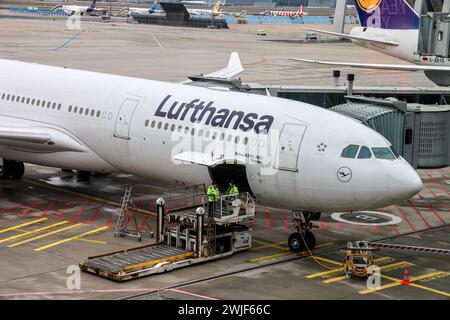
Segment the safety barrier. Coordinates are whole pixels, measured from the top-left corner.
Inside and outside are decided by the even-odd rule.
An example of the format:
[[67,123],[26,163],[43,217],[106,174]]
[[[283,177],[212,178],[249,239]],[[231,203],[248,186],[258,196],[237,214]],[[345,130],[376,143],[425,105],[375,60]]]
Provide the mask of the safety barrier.
[[441,254],[446,254],[446,255],[450,254],[450,249],[446,249],[432,248],[422,247],[403,245],[393,244],[381,243],[369,242],[368,244],[373,247],[383,248],[390,249],[395,249],[411,251],[420,252],[430,253]]

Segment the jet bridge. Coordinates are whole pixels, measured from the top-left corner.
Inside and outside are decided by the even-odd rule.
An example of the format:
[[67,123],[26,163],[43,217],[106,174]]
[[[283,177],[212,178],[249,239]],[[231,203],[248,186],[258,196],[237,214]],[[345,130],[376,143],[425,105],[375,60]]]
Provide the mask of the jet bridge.
[[450,56],[450,13],[446,12],[430,12],[421,16],[419,31],[418,55],[419,54],[423,60],[432,63],[442,63],[447,62]]
[[237,252],[251,248],[252,239],[251,234],[252,230],[249,224],[255,214],[255,202],[248,192],[237,195],[223,195],[215,202],[208,202],[208,195],[203,195],[201,204],[195,207],[173,211],[166,210],[164,198],[158,198],[156,202],[157,206],[156,243],[117,251],[90,257],[79,264],[81,270],[109,279],[117,281],[124,281],[169,271],[199,263],[210,261],[229,256]]

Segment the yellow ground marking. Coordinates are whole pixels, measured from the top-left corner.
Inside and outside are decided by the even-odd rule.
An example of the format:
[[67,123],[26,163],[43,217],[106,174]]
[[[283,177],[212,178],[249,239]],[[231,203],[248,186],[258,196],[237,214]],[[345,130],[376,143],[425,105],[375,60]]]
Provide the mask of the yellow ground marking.
[[286,241],[283,241],[275,243],[271,243],[263,241],[252,239],[252,242],[259,244],[261,244],[260,246],[254,247],[250,249],[250,251],[264,249],[262,248],[267,248],[271,247],[283,250],[284,251],[289,248],[285,246],[283,246],[281,245],[286,243]]
[[152,34],[151,35],[153,39],[158,45],[161,49],[164,49],[164,47],[156,37]]
[[14,226],[10,227],[9,227],[5,229],[0,230],[0,234],[3,233],[20,228],[28,226],[34,224],[46,221],[49,218],[42,218],[37,220],[29,221],[29,222]]
[[193,256],[196,254],[193,252],[189,252],[187,253],[181,254],[169,257],[159,259],[150,261],[144,263],[133,265],[126,267],[122,270],[127,271],[128,271],[146,267],[149,266],[155,265],[162,262],[166,262],[178,260],[188,258]]
[[[306,278],[314,278],[326,275],[331,274],[338,272],[344,271],[344,267],[340,267],[338,268],[337,268],[330,270],[306,276]],[[374,260],[374,263],[380,262],[391,259],[391,257],[383,257]]]
[[[249,260],[249,262],[257,262],[272,259],[277,258],[294,255],[303,256],[307,255],[306,254],[306,251],[297,253],[290,251],[286,251],[288,252],[283,252],[275,254],[263,256]],[[324,247],[326,247],[330,245],[330,243],[323,243],[325,244],[320,244],[315,247],[318,249]]]
[[[120,203],[110,200],[98,197],[85,194],[77,192],[54,186],[46,184],[46,183],[37,182],[26,179],[24,179],[25,182],[43,187],[61,192],[68,194],[74,195],[80,197],[98,202],[107,204],[111,205],[115,207],[120,207],[121,205]],[[139,208],[139,212],[140,211],[144,213],[156,216],[158,214],[157,213]]]
[[0,240],[0,243],[8,242],[14,240],[25,237],[51,229],[55,228],[62,225],[67,224],[70,222],[68,221],[63,221],[61,222],[60,222],[53,224],[40,228],[23,233],[3,239]]
[[425,290],[442,295],[449,297],[450,297],[450,293],[449,293],[442,291],[438,290],[415,283],[411,283],[410,285],[414,287],[416,287]]
[[[361,294],[366,294],[376,292],[385,289],[397,286],[402,285],[402,280],[388,276],[384,275],[381,275],[382,277],[395,282],[388,284],[376,288],[364,290],[359,292]],[[429,273],[421,276],[415,277],[410,279],[411,282],[416,281],[432,276],[433,276],[444,273],[441,271],[436,271],[438,272]],[[420,285],[415,285],[416,287]]]
[[44,234],[18,242],[15,243],[8,246],[10,248],[11,248],[40,239],[68,230],[77,227],[85,225],[83,223],[79,223],[77,224],[76,224],[61,228]]
[[106,244],[109,242],[96,240],[89,239],[85,239],[81,238],[82,239],[76,239],[77,241],[81,241],[86,242],[98,244]]
[[105,227],[98,228],[75,236],[58,241],[35,249],[33,250],[37,251],[41,251],[58,245],[72,241],[83,237],[97,233],[110,228],[109,226],[103,226]]
[[[381,266],[380,269],[381,270],[388,268],[397,267],[399,266],[410,265],[407,261],[402,261],[400,262],[399,262],[387,265]],[[347,278],[344,274],[344,276],[341,276],[328,279],[323,281],[323,283],[330,283],[346,279]]]

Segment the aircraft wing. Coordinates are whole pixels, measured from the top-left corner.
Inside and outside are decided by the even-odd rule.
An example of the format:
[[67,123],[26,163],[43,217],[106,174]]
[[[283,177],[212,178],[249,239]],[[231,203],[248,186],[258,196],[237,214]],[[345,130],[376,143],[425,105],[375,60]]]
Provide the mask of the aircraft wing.
[[188,152],[183,152],[173,156],[173,159],[182,162],[196,164],[209,167],[213,167],[219,164],[223,164],[227,163],[232,164],[236,164],[241,163],[234,158],[227,159],[223,154],[215,156],[214,155],[198,152],[190,151],[186,151]]
[[86,152],[85,147],[66,134],[55,129],[42,127],[18,127],[4,126],[0,123],[0,146],[4,146],[9,148],[26,152],[48,153],[68,151],[79,152]]
[[383,44],[392,46],[396,46],[400,45],[397,42],[389,40],[381,39],[367,38],[365,37],[355,36],[343,33],[340,33],[328,31],[317,29],[308,28],[304,28],[304,29],[315,32],[327,34],[337,36],[343,38],[368,42],[371,42],[379,44]]
[[[241,63],[239,56],[237,52],[232,52],[229,59],[228,65],[224,68],[214,72],[207,74],[203,75],[203,77],[211,78],[230,79],[244,71],[244,69]],[[189,80],[181,82],[181,84],[186,84],[191,82],[191,80]]]
[[357,68],[376,69],[392,70],[403,71],[450,71],[450,67],[446,66],[436,66],[420,65],[410,64],[406,65],[396,64],[381,64],[342,62],[331,61],[315,60],[296,58],[291,58],[290,60],[301,62],[309,63],[326,65],[345,66]]

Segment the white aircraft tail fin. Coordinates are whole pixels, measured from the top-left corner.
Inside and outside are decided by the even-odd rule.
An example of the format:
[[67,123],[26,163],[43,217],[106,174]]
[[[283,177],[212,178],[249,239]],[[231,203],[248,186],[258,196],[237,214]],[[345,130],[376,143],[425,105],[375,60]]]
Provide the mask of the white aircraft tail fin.
[[232,52],[230,56],[230,58],[227,67],[224,68],[215,72],[208,74],[205,75],[205,77],[214,77],[218,78],[229,79],[239,74],[244,71],[244,69],[241,63],[239,56],[237,52]]

